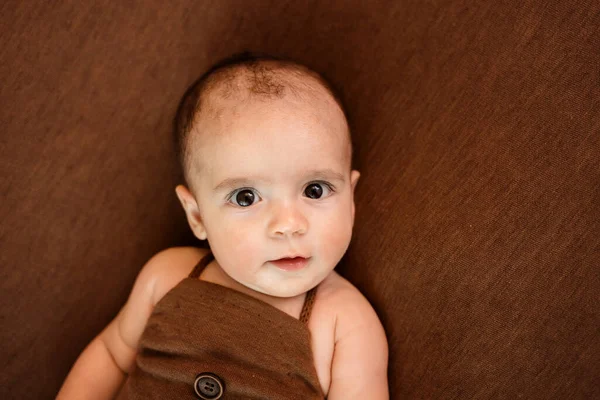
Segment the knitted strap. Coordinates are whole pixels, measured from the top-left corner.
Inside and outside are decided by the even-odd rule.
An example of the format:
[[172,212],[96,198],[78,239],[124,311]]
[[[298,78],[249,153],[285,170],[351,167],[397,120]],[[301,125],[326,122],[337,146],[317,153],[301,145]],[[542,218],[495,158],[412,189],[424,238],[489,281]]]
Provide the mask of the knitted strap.
[[210,252],[203,257],[194,268],[192,271],[189,275],[190,278],[198,278],[206,266],[207,265],[214,259],[212,252]]
[[310,317],[313,306],[315,299],[316,291],[318,286],[308,291],[306,295],[304,304],[299,319],[303,324],[307,324]]

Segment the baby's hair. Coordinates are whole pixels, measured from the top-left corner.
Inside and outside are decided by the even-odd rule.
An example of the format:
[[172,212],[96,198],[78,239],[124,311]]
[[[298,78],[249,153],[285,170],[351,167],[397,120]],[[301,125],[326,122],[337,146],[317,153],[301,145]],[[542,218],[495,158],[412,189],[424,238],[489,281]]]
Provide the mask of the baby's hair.
[[[226,98],[244,91],[250,96],[268,99],[284,98],[286,89],[295,94],[297,88],[311,90],[310,85],[303,84],[297,78],[292,85],[289,79],[282,79],[279,73],[284,72],[293,77],[311,77],[331,95],[340,108],[347,121],[346,111],[341,99],[334,87],[320,74],[304,66],[293,61],[262,53],[248,52],[242,52],[223,59],[215,64],[203,74],[187,89],[180,102],[174,120],[174,135],[176,156],[183,171],[185,182],[191,183],[188,175],[189,169],[189,153],[190,133],[198,120],[198,116],[204,111],[204,103],[208,95],[217,90],[222,97]],[[239,75],[245,75],[244,87],[239,86]]]

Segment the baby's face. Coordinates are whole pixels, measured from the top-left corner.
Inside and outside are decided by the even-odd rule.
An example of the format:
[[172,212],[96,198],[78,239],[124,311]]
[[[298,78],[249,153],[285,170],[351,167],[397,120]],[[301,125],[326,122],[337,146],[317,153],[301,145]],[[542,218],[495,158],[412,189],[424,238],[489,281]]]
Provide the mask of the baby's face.
[[[206,236],[221,268],[236,281],[259,292],[278,297],[291,297],[305,292],[319,283],[332,271],[347,249],[350,242],[354,219],[353,192],[360,173],[350,169],[350,147],[346,122],[342,112],[328,96],[318,93],[314,98],[302,100],[289,95],[277,100],[254,99],[243,101],[233,99],[216,101],[219,112],[203,125],[203,134],[193,143],[192,184],[201,222],[194,231],[201,240]],[[308,258],[307,266],[295,271],[284,270],[269,261],[297,255]]]

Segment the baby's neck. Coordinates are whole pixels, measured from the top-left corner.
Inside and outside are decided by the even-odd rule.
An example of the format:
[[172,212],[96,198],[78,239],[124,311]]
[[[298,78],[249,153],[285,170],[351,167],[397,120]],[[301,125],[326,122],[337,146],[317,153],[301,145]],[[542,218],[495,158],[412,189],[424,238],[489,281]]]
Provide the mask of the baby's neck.
[[293,314],[297,304],[303,304],[305,299],[306,293],[302,293],[296,296],[287,298],[272,296],[252,289],[240,283],[228,275],[220,266],[215,259],[207,265],[201,275],[201,279],[207,281],[219,284],[256,298],[284,311]]

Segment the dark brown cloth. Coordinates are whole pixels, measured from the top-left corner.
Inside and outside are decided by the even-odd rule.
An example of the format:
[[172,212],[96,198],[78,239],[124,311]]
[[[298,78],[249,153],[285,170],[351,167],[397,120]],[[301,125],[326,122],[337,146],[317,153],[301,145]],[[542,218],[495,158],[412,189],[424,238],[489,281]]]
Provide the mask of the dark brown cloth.
[[[197,375],[204,373],[215,374],[224,386],[222,400],[263,399],[283,400],[288,399],[308,400],[324,398],[315,369],[311,346],[311,339],[306,320],[298,319],[260,300],[230,288],[198,279],[202,270],[212,258],[212,254],[207,254],[199,263],[190,276],[179,283],[158,302],[141,337],[136,366],[127,383],[127,398],[131,400],[154,399],[197,399],[194,389],[194,383]],[[316,288],[307,293],[301,316],[309,317]]]
[[79,1],[5,0],[0,3],[0,275],[0,399],[51,399],[84,347],[112,320],[127,299],[138,271],[152,255],[170,246],[201,244],[193,237],[173,189],[181,180],[172,147],[171,124],[178,102],[187,87],[215,61],[244,49],[290,57],[321,72],[338,87],[347,106],[354,142],[354,162],[361,175],[356,191],[356,218],[352,243],[338,272],[358,287],[375,308],[387,332],[390,351],[389,379],[391,399],[600,399],[600,109],[600,3],[596,0],[551,1],[387,0],[277,0]]

